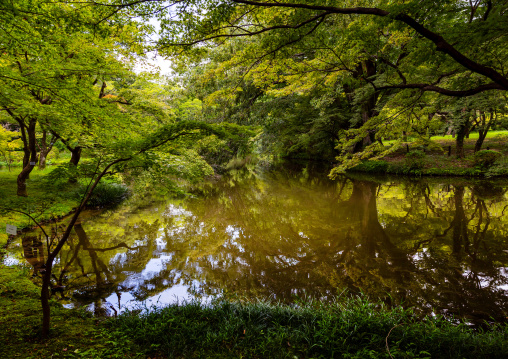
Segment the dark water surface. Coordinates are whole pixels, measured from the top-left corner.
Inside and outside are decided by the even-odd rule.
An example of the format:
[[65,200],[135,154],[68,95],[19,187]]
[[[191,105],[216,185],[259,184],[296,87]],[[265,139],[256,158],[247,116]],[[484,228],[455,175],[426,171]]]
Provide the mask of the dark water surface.
[[[141,205],[131,200],[114,210],[86,214],[58,259],[53,286],[64,291],[55,295],[69,306],[86,305],[97,312],[104,311],[117,312],[140,305],[162,304],[191,299],[206,300],[219,296],[244,299],[265,298],[286,302],[307,296],[328,300],[342,293],[362,293],[391,305],[413,306],[421,314],[439,313],[464,318],[474,322],[493,319],[504,321],[508,313],[508,181],[473,181],[462,179],[422,179],[349,177],[332,181],[326,178],[326,171],[316,172],[304,166],[274,171],[234,172],[215,183],[201,188],[194,197],[181,200],[163,200]],[[37,232],[23,233],[11,247],[7,262],[30,262],[36,281],[44,257],[42,243]]]

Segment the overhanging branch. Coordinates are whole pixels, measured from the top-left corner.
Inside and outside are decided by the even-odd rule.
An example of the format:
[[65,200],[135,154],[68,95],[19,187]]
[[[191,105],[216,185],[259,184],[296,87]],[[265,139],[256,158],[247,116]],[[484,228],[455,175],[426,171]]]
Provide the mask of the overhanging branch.
[[388,11],[377,8],[358,7],[348,8],[340,8],[336,7],[294,3],[267,2],[243,0],[230,0],[235,3],[263,7],[275,7],[296,8],[320,11],[325,11],[331,14],[347,14],[370,15],[384,17],[392,16],[395,20],[403,22],[415,30],[415,31],[435,44],[438,51],[445,53],[454,59],[457,63],[474,72],[482,75],[490,79],[500,86],[500,90],[508,90],[508,79],[494,69],[480,64],[467,57],[449,43],[440,35],[430,30],[408,15],[404,14],[392,14]]

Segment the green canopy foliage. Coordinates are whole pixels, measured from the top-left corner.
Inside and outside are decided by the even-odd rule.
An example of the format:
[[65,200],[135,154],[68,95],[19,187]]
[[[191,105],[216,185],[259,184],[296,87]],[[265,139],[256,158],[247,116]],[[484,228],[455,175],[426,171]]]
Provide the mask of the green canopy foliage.
[[[441,132],[448,121],[459,132],[464,130],[456,109],[464,109],[461,98],[469,98],[466,102],[474,102],[476,110],[505,111],[508,80],[505,75],[507,23],[504,18],[508,5],[502,1],[334,1],[303,0],[299,1],[252,1],[242,0],[220,1],[187,0],[170,4],[155,0],[140,2],[111,2],[107,5],[118,11],[128,9],[149,16],[157,17],[160,22],[159,51],[171,58],[182,73],[188,88],[204,102],[203,112],[213,121],[233,121],[237,123],[262,123],[269,142],[277,141],[280,154],[291,155],[302,151],[311,156],[331,157],[328,142],[337,147],[340,162],[339,171],[352,166],[365,158],[382,156],[396,150],[397,146],[387,150],[379,143],[384,138],[399,138],[409,133],[424,138],[429,129]],[[282,125],[273,127],[273,113]],[[329,112],[339,113],[332,120]],[[296,116],[286,113],[296,111]]]

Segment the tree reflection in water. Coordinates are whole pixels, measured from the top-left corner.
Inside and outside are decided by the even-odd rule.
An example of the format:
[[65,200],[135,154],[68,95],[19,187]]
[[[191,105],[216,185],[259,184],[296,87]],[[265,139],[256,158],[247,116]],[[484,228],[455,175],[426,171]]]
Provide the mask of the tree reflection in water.
[[[177,300],[175,295],[198,299],[213,296],[225,296],[241,299],[258,297],[288,302],[305,295],[327,300],[343,292],[362,293],[391,305],[414,306],[418,312],[452,315],[478,322],[491,319],[504,320],[507,312],[508,263],[508,220],[504,214],[508,204],[504,197],[507,184],[442,180],[412,180],[364,178],[347,178],[331,181],[307,168],[259,173],[236,171],[219,182],[202,187],[196,197],[141,206],[128,203],[117,209],[86,219],[75,227],[75,235],[59,259],[60,275],[55,277],[55,286],[65,286],[65,294],[81,305],[93,304],[97,314],[106,307],[122,310],[127,301],[141,302],[150,298],[165,303]],[[23,254],[36,272],[41,270],[42,244],[34,232],[23,240]]]

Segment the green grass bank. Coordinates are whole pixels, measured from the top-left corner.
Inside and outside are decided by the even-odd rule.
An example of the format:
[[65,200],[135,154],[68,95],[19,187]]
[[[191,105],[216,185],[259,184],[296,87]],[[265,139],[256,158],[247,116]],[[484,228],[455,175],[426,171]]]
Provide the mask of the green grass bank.
[[53,182],[47,180],[47,176],[51,171],[50,167],[43,170],[34,169],[27,181],[28,193],[29,197],[18,197],[16,194],[16,180],[20,168],[14,168],[10,171],[4,170],[0,171],[0,202],[0,248],[4,247],[8,239],[5,230],[6,224],[15,225],[18,229],[31,228],[36,224],[30,218],[23,214],[12,210],[19,210],[30,214],[39,222],[44,222],[54,218],[59,218],[71,212],[79,203],[78,188],[75,184],[68,186],[58,186]]
[[7,358],[385,358],[508,358],[508,325],[491,325],[482,330],[475,330],[465,324],[454,324],[440,317],[417,318],[411,311],[400,308],[389,309],[360,297],[340,298],[334,302],[326,304],[315,301],[299,302],[293,306],[264,303],[238,303],[218,302],[212,305],[190,303],[127,313],[115,318],[104,319],[94,318],[86,311],[64,309],[56,301],[52,301],[52,322],[50,339],[44,342],[39,339],[40,316],[39,289],[28,279],[28,272],[24,268],[0,266],[0,322],[5,324],[0,333],[0,357]]
[[[64,165],[63,167],[48,167],[42,170],[34,169],[27,181],[28,197],[20,197],[16,195],[16,181],[20,168],[15,168],[10,171],[5,169],[0,171],[0,259],[2,250],[7,245],[8,237],[5,231],[6,224],[14,225],[20,230],[36,227],[36,223],[25,214],[29,214],[40,224],[69,215],[79,204],[88,184],[85,178],[81,179],[76,182],[69,182],[69,174]],[[128,194],[127,188],[116,178],[106,179],[98,185],[88,203],[89,208],[105,207],[113,205],[123,200]]]
[[508,176],[508,134],[503,131],[491,132],[485,140],[481,151],[474,153],[475,142],[478,134],[472,133],[469,139],[465,139],[464,146],[465,158],[457,158],[455,154],[455,140],[450,136],[431,137],[434,145],[430,146],[423,146],[413,142],[404,143],[402,147],[393,153],[378,160],[371,160],[363,162],[349,171],[358,172],[402,175],[449,176],[490,177]]

